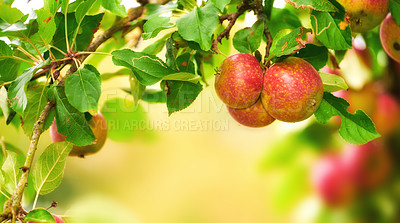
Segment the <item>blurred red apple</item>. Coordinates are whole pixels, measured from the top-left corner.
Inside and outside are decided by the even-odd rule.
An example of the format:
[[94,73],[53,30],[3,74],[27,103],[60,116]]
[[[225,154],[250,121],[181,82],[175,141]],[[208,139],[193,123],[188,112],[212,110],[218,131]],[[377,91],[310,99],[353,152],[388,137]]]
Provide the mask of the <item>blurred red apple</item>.
[[393,96],[387,93],[379,93],[377,101],[377,105],[373,114],[372,118],[379,133],[384,136],[392,132],[399,126],[400,120],[400,105]]
[[355,195],[355,189],[354,185],[345,169],[340,156],[331,154],[328,154],[321,158],[316,164],[313,168],[312,173],[312,181],[313,185],[322,199],[327,205],[332,206],[343,206],[348,204],[354,199]]
[[383,184],[389,176],[391,168],[391,160],[385,147],[378,141],[376,140],[363,145],[348,145],[343,152],[342,157],[345,170],[350,176],[359,189],[366,190],[374,189]]

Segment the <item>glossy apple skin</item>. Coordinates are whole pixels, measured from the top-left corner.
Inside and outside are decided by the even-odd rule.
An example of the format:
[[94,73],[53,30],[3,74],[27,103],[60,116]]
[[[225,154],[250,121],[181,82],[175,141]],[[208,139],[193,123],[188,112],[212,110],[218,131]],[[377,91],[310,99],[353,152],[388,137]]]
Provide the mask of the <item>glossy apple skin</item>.
[[255,104],[255,103],[259,97],[262,90],[263,78],[263,72],[257,59],[252,55],[243,53],[239,53],[226,58],[223,62],[220,68],[220,72],[217,73],[215,77],[215,90],[220,99],[228,106],[232,108],[247,108]]
[[269,115],[265,109],[264,108],[262,103],[260,99],[254,105],[248,108],[242,109],[237,109],[231,108],[227,106],[227,108],[231,116],[239,123],[245,126],[250,127],[254,127],[254,128],[267,126],[268,125],[272,123],[275,119]]
[[[55,221],[55,223],[64,223],[64,221],[59,217],[53,214],[52,215]],[[36,222],[27,222],[30,223],[38,223]]]
[[339,3],[343,5],[346,11],[350,18],[350,27],[353,32],[362,33],[370,30],[380,24],[385,17],[388,12],[389,6],[389,0],[338,0]]
[[400,62],[400,27],[394,20],[390,13],[389,13],[383,21],[380,28],[380,39],[383,47],[386,53],[394,60],[398,62]]
[[343,151],[342,158],[345,170],[350,176],[354,182],[360,190],[369,190],[374,189],[383,184],[390,174],[391,170],[391,160],[386,149],[383,144],[382,144],[376,140],[363,145],[350,145]]
[[[93,154],[99,151],[103,147],[107,137],[107,125],[106,121],[104,117],[101,113],[96,113],[88,123],[95,137],[95,141],[91,145],[83,146],[78,146],[74,145],[69,155],[74,156],[83,157],[87,155]],[[57,127],[54,121],[50,129],[50,135],[53,142],[58,142],[65,141],[65,137],[57,131]]]
[[323,93],[323,84],[319,74],[311,64],[300,58],[294,57],[290,57],[280,62],[276,63],[268,69],[264,76],[264,86],[262,94],[262,103],[269,114],[277,120],[288,122],[298,122],[306,119],[312,115],[317,109],[322,101]]
[[315,165],[312,170],[312,183],[317,192],[324,202],[326,204],[329,206],[343,206],[350,203],[354,199],[355,195],[356,189],[350,177],[345,170],[340,156],[333,154],[327,154],[318,161]]

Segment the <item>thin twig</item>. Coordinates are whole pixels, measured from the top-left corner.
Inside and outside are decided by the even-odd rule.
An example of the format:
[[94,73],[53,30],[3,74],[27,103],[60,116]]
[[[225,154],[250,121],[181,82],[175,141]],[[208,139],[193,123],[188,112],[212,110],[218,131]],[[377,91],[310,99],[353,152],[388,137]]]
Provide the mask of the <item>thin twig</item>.
[[218,43],[222,43],[221,42],[224,37],[227,39],[229,38],[230,32],[232,28],[236,22],[237,18],[243,14],[245,12],[253,7],[250,3],[249,0],[245,0],[238,6],[238,10],[236,12],[224,15],[221,15],[219,18],[221,25],[223,21],[228,20],[230,21],[225,29],[218,35],[216,39],[214,39],[212,44],[212,48],[216,53],[220,53],[219,49],[218,48]]

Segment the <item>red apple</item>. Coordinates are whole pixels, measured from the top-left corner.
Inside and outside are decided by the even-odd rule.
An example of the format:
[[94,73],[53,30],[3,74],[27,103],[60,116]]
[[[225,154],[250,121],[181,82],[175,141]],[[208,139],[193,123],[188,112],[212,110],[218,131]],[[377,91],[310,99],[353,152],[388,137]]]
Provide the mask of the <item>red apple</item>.
[[338,155],[328,154],[321,158],[316,164],[313,168],[312,173],[312,181],[313,185],[325,203],[330,206],[342,206],[350,203],[354,199],[355,193],[355,189],[354,185],[349,176],[344,168],[342,161]]
[[400,120],[400,105],[393,96],[387,93],[379,93],[377,101],[377,105],[373,114],[372,118],[375,124],[377,130],[380,134],[384,136],[392,132],[399,126]]
[[389,6],[389,0],[338,0],[339,3],[342,4],[346,11],[349,16],[351,29],[353,32],[362,33],[370,30],[379,25],[384,18],[388,12]]
[[[103,147],[107,137],[107,125],[106,121],[104,117],[101,113],[96,113],[98,114],[93,115],[91,120],[89,122],[89,126],[91,129],[95,137],[95,141],[90,145],[84,146],[76,146],[74,145],[72,150],[69,155],[72,156],[84,157],[84,156],[96,153],[97,152]],[[55,122],[54,121],[50,129],[50,135],[52,139],[53,142],[56,142],[65,141],[65,136],[64,136],[58,132],[57,131],[57,127]]]
[[386,53],[393,59],[398,62],[400,62],[400,27],[395,21],[391,15],[390,12],[383,21],[380,28],[380,39],[383,47]]
[[345,170],[351,177],[357,187],[363,190],[368,190],[373,189],[384,183],[388,177],[390,173],[391,167],[391,160],[385,147],[379,142],[375,140],[375,141],[362,145],[349,145],[343,152],[342,157]]
[[264,76],[264,87],[262,93],[262,103],[269,114],[276,119],[287,122],[296,122],[304,120],[311,116],[317,109],[322,101],[323,93],[323,84],[320,76],[313,66],[303,59],[295,57],[289,57],[282,61],[274,64],[266,72]]
[[228,106],[232,108],[247,108],[255,104],[261,93],[263,84],[263,72],[257,59],[252,55],[243,53],[239,53],[226,58],[223,62],[220,68],[220,72],[217,73],[215,77],[215,86],[216,92],[220,99]]
[[263,127],[268,125],[272,123],[275,119],[269,115],[265,109],[264,108],[262,103],[260,99],[254,105],[248,108],[242,109],[237,109],[231,108],[227,106],[228,110],[230,114],[236,121],[245,126],[252,127]]

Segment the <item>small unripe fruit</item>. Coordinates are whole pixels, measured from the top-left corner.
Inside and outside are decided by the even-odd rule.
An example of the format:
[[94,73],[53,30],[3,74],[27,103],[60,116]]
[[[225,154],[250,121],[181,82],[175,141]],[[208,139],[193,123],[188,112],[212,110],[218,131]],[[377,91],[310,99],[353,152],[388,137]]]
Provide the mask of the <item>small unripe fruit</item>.
[[339,3],[342,4],[350,18],[350,24],[352,32],[362,33],[370,30],[379,25],[386,15],[388,11],[389,7],[389,0],[338,0]]
[[255,103],[259,97],[262,90],[263,80],[263,72],[257,59],[252,55],[243,53],[239,53],[226,58],[223,62],[220,68],[220,72],[215,75],[215,86],[216,92],[220,99],[228,106],[232,108],[247,108],[255,104]]
[[312,181],[313,185],[324,202],[325,203],[330,206],[341,206],[349,204],[354,198],[355,193],[356,189],[353,183],[344,168],[342,161],[339,156],[330,154],[325,156],[320,160],[315,165],[312,170]]
[[[107,137],[107,124],[105,119],[103,115],[98,113],[93,115],[91,120],[88,123],[95,137],[95,141],[91,144],[86,146],[78,146],[74,145],[69,155],[72,156],[84,157],[84,156],[96,153],[103,147]],[[57,131],[57,127],[55,121],[50,128],[50,135],[53,142],[58,142],[65,141],[65,137]]]
[[258,100],[254,105],[248,108],[242,109],[238,109],[230,108],[228,105],[227,107],[230,114],[236,121],[245,126],[252,127],[263,127],[268,125],[272,123],[275,119],[268,114],[266,110],[265,110],[261,101],[262,100]]
[[320,76],[313,66],[303,59],[295,57],[290,57],[280,62],[276,63],[268,69],[264,76],[264,86],[262,94],[262,103],[269,114],[276,119],[287,122],[298,122],[306,119],[312,115],[318,108],[322,100],[323,94],[323,84]]
[[400,27],[395,21],[391,15],[390,12],[383,21],[380,28],[380,39],[383,47],[386,53],[393,59],[398,62],[400,62]]
[[391,162],[390,158],[386,149],[382,144],[377,141],[373,141],[363,145],[351,145],[347,147],[344,151],[342,159],[343,159],[344,167],[358,188],[365,190],[368,190],[376,188],[384,183],[389,176],[391,168]]

